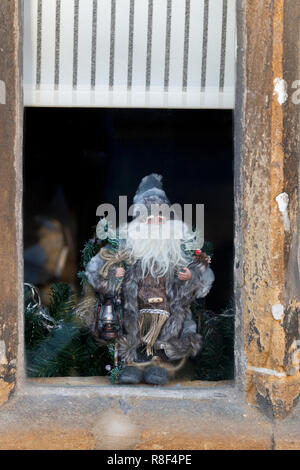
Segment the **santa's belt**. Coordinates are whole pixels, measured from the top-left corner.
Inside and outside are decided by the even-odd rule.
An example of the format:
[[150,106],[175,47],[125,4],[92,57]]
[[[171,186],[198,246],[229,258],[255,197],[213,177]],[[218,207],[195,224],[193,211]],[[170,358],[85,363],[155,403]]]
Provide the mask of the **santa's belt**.
[[155,303],[153,304],[160,303],[161,303],[165,300],[161,297],[150,297],[152,298],[148,298],[148,303],[152,304]]
[[170,316],[170,313],[168,311],[161,309],[143,308],[145,309],[140,309],[139,312],[141,314],[149,313],[152,314],[160,314],[164,315],[168,317]]

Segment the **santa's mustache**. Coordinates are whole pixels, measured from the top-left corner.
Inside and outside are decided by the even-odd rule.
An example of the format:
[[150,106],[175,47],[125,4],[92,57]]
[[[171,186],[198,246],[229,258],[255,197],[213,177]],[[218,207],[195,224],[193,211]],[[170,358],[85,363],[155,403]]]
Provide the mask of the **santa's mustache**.
[[[172,239],[177,240],[181,240],[184,238],[187,231],[187,228],[183,222],[178,220],[166,220],[160,217],[161,223],[157,223],[157,218],[149,218],[145,221],[135,221],[131,222],[128,226],[128,238],[132,240],[168,240]],[[154,222],[151,223],[152,219]]]

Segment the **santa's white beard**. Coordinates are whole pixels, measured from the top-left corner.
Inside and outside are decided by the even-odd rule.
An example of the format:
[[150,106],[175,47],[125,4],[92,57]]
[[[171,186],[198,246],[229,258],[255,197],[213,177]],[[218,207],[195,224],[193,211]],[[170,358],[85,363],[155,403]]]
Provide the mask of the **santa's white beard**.
[[128,225],[128,229],[126,243],[126,247],[130,252],[133,262],[141,261],[142,275],[144,277],[150,274],[154,277],[162,277],[169,272],[173,271],[175,267],[181,269],[187,265],[188,261],[181,247],[183,238],[185,239],[189,231],[187,227],[183,222],[176,220],[170,220],[161,225],[147,224],[135,220]]

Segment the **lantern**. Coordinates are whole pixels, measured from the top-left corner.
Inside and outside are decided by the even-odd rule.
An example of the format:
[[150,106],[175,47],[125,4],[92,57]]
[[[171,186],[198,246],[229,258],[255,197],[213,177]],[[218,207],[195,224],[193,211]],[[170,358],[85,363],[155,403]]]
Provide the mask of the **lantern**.
[[100,330],[101,328],[100,336],[105,340],[115,340],[118,335],[118,320],[116,312],[114,306],[113,297],[108,297],[108,295],[105,299],[101,309],[100,316]]

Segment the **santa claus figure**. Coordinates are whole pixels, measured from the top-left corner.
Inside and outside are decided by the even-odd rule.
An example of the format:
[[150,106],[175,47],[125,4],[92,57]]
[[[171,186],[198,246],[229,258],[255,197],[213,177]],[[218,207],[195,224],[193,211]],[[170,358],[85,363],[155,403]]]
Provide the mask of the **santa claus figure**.
[[169,206],[169,201],[163,189],[160,175],[152,174],[143,178],[134,199],[134,220],[125,227],[119,227],[118,248],[114,250],[104,247],[89,263],[86,268],[87,279],[97,292],[103,306],[108,299],[118,299],[122,306],[122,333],[117,342],[118,353],[125,366],[118,382],[135,384],[142,382],[159,385],[167,383],[169,374],[174,364],[183,363],[186,358],[196,356],[201,348],[201,337],[197,332],[190,308],[191,303],[197,298],[203,298],[208,294],[214,281],[214,274],[209,266],[210,258],[198,248],[195,233],[183,222],[175,218],[171,218],[158,208]]

